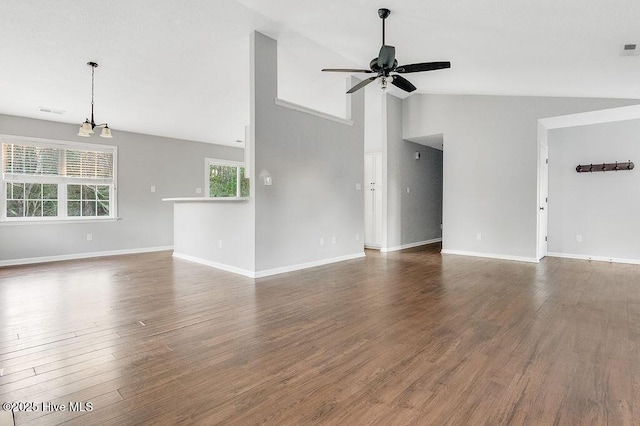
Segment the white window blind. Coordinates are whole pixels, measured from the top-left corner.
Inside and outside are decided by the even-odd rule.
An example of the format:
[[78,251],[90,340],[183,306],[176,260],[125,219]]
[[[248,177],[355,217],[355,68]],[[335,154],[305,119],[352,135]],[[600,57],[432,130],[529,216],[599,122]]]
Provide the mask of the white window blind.
[[113,152],[96,151],[81,149],[33,145],[29,144],[3,143],[2,147],[3,151],[3,160],[2,169],[3,173],[14,176],[19,175],[33,175],[96,179],[113,179]]

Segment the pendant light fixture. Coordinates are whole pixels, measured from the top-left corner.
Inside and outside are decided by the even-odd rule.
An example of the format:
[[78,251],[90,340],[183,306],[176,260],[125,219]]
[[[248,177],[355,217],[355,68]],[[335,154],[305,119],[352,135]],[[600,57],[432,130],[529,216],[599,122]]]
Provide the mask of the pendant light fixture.
[[91,120],[87,119],[85,121],[81,126],[77,135],[83,137],[90,137],[90,135],[94,133],[93,129],[96,127],[101,127],[102,129],[100,136],[106,138],[112,138],[111,131],[107,123],[100,124],[96,124],[94,118],[94,74],[95,70],[98,66],[98,64],[94,62],[89,62],[86,64],[92,68],[91,110]]

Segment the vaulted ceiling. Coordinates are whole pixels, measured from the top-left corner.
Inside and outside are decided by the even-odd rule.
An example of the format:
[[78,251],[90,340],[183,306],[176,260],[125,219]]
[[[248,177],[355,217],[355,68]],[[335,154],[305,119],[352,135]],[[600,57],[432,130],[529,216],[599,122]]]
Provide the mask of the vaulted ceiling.
[[[380,44],[380,22],[376,10],[385,6],[393,11],[387,22],[387,43],[395,46],[400,63],[451,60],[452,69],[407,76],[418,88],[417,93],[440,93],[640,98],[640,56],[621,56],[623,44],[640,43],[640,3],[636,0],[589,1],[583,0],[492,1],[451,0],[325,0],[316,2],[293,0],[194,0],[190,1],[160,0],[62,0],[51,2],[32,0],[3,0],[0,4],[0,113],[80,124],[90,113],[91,73],[85,62],[96,61],[96,121],[108,121],[115,135],[120,130],[232,145],[243,138],[249,112],[249,34],[255,29],[279,40],[280,97],[339,115],[344,114],[345,76],[320,73],[322,67],[363,67],[377,54]],[[41,112],[39,107],[65,111],[61,114]]]

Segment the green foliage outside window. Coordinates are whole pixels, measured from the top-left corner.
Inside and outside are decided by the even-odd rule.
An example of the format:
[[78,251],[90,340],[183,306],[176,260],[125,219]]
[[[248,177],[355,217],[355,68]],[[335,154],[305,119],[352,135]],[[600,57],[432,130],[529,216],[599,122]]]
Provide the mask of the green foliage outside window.
[[67,215],[71,217],[73,216],[96,217],[109,216],[109,201],[110,187],[106,185],[67,185]]
[[[249,179],[244,178],[244,168],[233,166],[210,165],[209,172],[209,197],[234,197],[238,196],[238,185],[239,183],[240,195],[242,197],[249,197]],[[238,176],[241,181],[238,182]]]
[[58,209],[57,192],[58,188],[58,184],[22,183],[7,183],[6,188],[6,196],[7,202],[6,211],[7,217],[53,217],[58,215]]
[[[59,184],[21,183],[6,183],[6,218],[33,217],[58,217],[58,196]],[[71,185],[67,186],[67,217],[100,217],[109,216],[110,187],[106,185]]]
[[244,177],[245,170],[243,166],[240,169],[241,182],[240,180],[241,188],[240,196],[243,197],[249,197],[250,192],[250,179]]

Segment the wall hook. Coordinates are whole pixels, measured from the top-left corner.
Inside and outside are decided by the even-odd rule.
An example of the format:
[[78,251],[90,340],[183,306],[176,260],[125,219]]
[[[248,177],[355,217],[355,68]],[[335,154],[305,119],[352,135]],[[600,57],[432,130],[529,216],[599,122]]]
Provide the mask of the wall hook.
[[[616,161],[615,163],[603,163],[596,166],[598,171],[606,172],[607,171],[632,170],[635,167],[633,162],[629,161],[624,163],[620,163]],[[580,173],[587,172],[594,172],[594,166],[592,162],[591,164],[587,165],[578,165],[576,168],[576,172]]]

